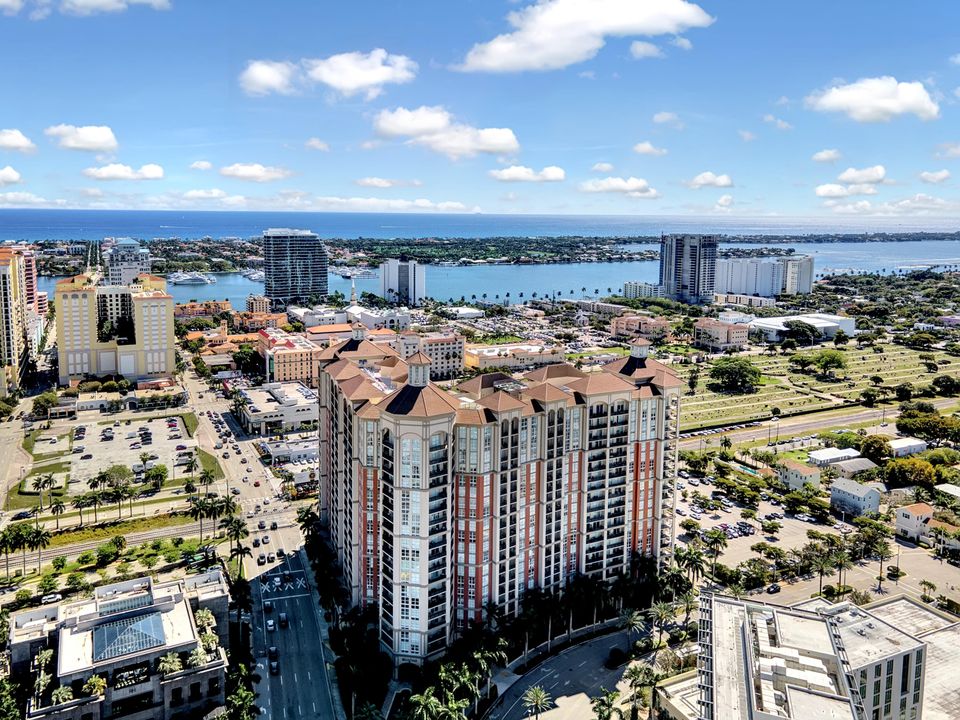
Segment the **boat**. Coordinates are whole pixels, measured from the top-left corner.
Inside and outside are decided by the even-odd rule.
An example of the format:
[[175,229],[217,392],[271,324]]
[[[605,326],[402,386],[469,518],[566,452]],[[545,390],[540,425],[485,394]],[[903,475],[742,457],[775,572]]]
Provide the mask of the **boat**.
[[242,273],[243,277],[249,280],[259,282],[263,282],[265,278],[265,272],[261,270],[247,270]]
[[370,268],[345,266],[335,266],[330,268],[330,272],[346,279],[375,279],[379,277],[378,272]]
[[216,278],[199,272],[174,272],[167,277],[167,281],[172,284],[211,284],[216,283]]

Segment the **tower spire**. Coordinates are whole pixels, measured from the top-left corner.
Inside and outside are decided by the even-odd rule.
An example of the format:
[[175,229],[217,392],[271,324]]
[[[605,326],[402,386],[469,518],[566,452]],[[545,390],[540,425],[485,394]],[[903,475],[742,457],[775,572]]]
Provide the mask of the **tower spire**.
[[355,278],[351,278],[351,290],[350,301],[351,305],[355,305],[357,303],[357,299],[355,282]]

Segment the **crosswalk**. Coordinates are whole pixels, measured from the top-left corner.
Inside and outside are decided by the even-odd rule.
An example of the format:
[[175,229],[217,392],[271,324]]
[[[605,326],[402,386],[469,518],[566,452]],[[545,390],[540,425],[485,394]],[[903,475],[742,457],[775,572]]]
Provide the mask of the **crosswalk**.
[[266,597],[269,597],[287,592],[307,589],[307,584],[304,577],[296,577],[287,582],[282,582],[278,584],[273,582],[262,582],[261,587],[262,594]]

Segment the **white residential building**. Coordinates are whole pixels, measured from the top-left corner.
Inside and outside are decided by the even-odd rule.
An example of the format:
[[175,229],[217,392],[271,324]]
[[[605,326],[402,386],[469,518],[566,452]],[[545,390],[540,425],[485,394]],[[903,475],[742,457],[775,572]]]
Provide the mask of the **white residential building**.
[[772,297],[779,295],[808,294],[812,291],[814,272],[814,261],[812,256],[727,258],[717,260],[716,267],[715,292]]
[[625,281],[623,288],[623,296],[629,299],[633,299],[655,297],[663,297],[664,293],[663,287],[659,284],[637,281]]
[[135,283],[139,275],[151,273],[151,259],[149,250],[141,246],[138,241],[130,238],[120,238],[103,250],[104,267],[104,279],[106,284],[117,286],[127,286]]
[[381,296],[390,301],[410,306],[418,306],[426,296],[425,266],[414,260],[401,259],[387,259],[380,265],[379,270],[381,282]]
[[802,489],[805,485],[809,484],[818,489],[820,485],[821,472],[818,468],[787,458],[779,462],[781,468],[778,472],[778,478],[789,490],[794,491]]
[[896,438],[889,440],[889,444],[892,457],[904,457],[926,451],[928,447],[927,443],[920,439],[912,437],[907,437],[903,438]]
[[300,382],[267,383],[259,387],[242,389],[239,392],[244,401],[241,412],[241,423],[247,432],[265,435],[288,431],[295,431],[307,426],[314,425],[318,419],[317,393]]
[[838,477],[832,482],[830,500],[832,508],[855,517],[859,517],[867,513],[879,513],[881,494],[879,490],[874,487],[860,483],[853,479]]
[[[932,547],[942,543],[945,548],[953,550],[960,550],[960,540],[952,536],[959,528],[934,518],[935,508],[927,503],[920,502],[897,508],[895,521],[896,535],[914,542],[924,542]],[[933,533],[934,529],[943,530],[942,537],[938,538],[938,533]]]
[[264,295],[270,299],[274,308],[284,308],[291,304],[301,303],[313,298],[322,298],[328,294],[328,254],[323,243],[315,233],[304,230],[280,229],[267,229],[262,235],[264,261],[265,283]]
[[451,331],[422,334],[411,332],[406,332],[399,335],[394,346],[404,360],[420,351],[431,360],[430,374],[432,379],[447,379],[460,374],[464,368],[465,341],[463,337]]
[[712,302],[715,286],[715,276],[717,257],[718,235],[664,235],[661,240],[660,281],[664,296],[683,302],[696,304]]
[[838,462],[855,458],[860,457],[860,452],[852,448],[841,448],[830,447],[808,452],[808,460],[811,464],[822,467]]

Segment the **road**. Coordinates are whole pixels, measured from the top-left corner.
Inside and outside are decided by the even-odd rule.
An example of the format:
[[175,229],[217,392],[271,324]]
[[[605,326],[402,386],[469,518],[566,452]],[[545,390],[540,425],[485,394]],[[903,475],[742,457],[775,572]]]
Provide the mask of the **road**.
[[539,716],[545,720],[578,720],[594,716],[590,704],[590,698],[600,694],[602,687],[608,690],[615,689],[625,670],[625,666],[610,670],[604,667],[604,663],[611,649],[615,647],[626,649],[627,637],[623,631],[618,631],[570,648],[547,660],[530,672],[523,676],[503,694],[489,716],[491,720],[524,720],[529,716],[522,702],[523,694],[531,687],[540,685],[552,698],[552,708]]
[[[260,694],[259,703],[268,719],[287,720],[306,718],[320,718],[330,720],[334,717],[330,683],[327,673],[326,649],[320,640],[321,630],[320,609],[305,574],[302,553],[289,554],[282,564],[272,568],[254,581],[254,610],[252,616],[253,653],[257,663],[257,674],[261,678],[256,690]],[[272,646],[278,649],[279,673],[270,674],[268,649]],[[285,612],[289,620],[289,628],[279,627],[279,615]],[[274,621],[275,630],[267,630],[267,620]],[[264,601],[271,603],[273,609],[265,610]]]
[[[893,423],[899,414],[899,410],[892,408],[880,409],[857,406],[844,409],[832,409],[806,415],[785,418],[776,423],[766,422],[758,426],[723,433],[735,444],[755,442],[761,440],[766,441],[771,435],[779,432],[780,437],[790,437],[798,435],[810,434],[832,428],[871,422],[879,422],[884,413],[886,421],[890,423],[888,430],[893,433]],[[699,449],[708,440],[719,439],[721,433],[710,436],[689,437],[680,441],[679,448],[685,450]],[[948,398],[931,401],[934,406],[941,409],[955,405],[956,399]]]

